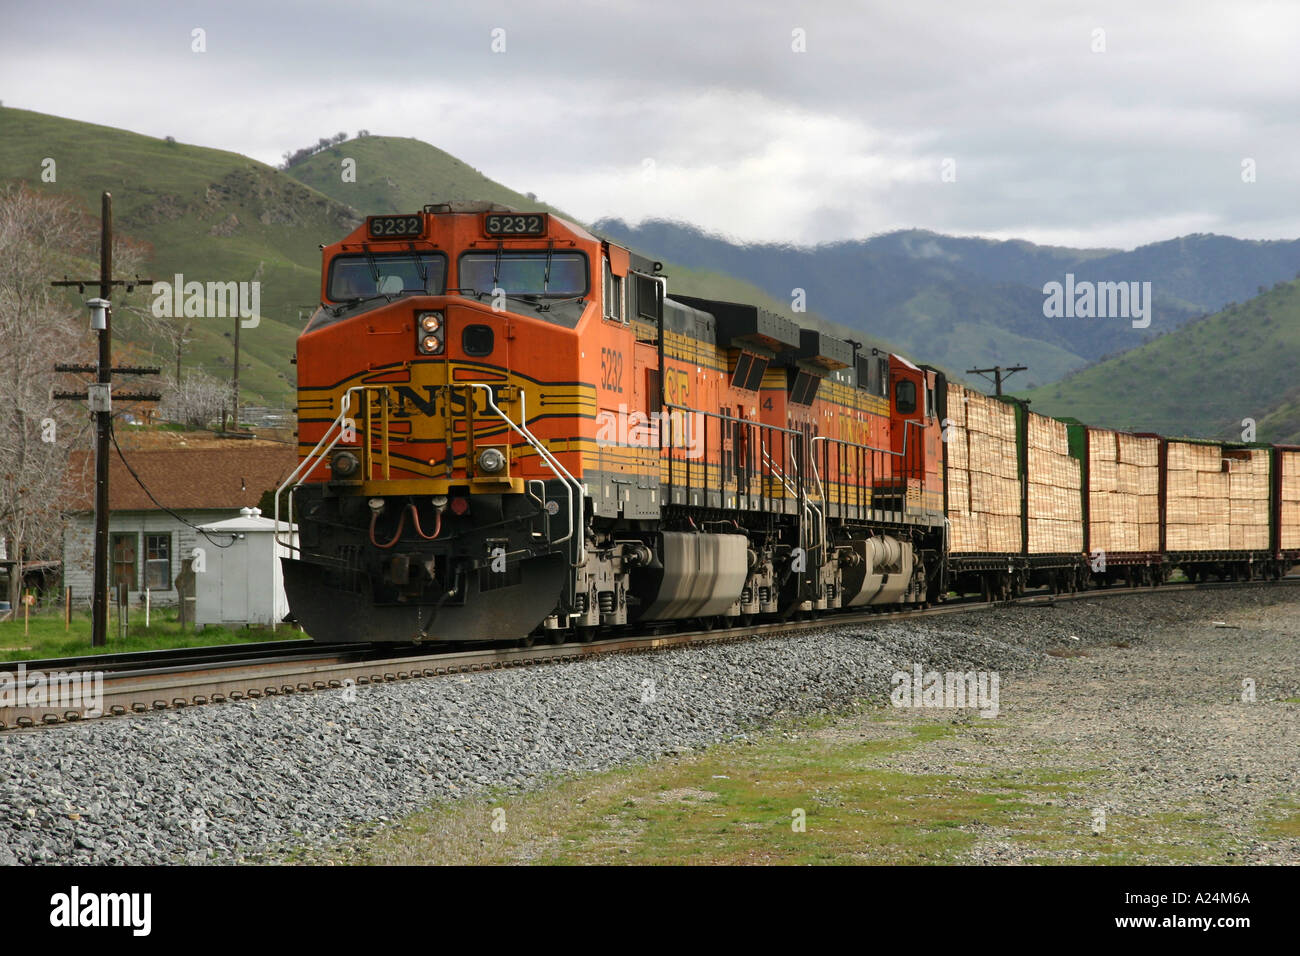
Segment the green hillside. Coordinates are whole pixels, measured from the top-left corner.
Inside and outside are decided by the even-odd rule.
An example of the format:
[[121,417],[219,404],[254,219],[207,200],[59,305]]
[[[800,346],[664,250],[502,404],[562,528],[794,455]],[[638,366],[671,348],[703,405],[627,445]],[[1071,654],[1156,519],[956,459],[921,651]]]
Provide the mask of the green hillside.
[[[557,210],[495,182],[440,149],[414,139],[366,136],[331,147],[283,172],[236,153],[175,143],[118,129],[11,108],[0,108],[0,183],[20,181],[35,190],[72,198],[88,216],[98,219],[100,192],[113,192],[116,234],[141,246],[147,254],[140,275],[169,282],[179,272],[190,282],[261,280],[261,324],[241,331],[241,393],[244,404],[292,406],[294,341],[305,317],[319,300],[319,244],[337,240],[356,226],[363,215],[416,209],[430,202],[458,199],[484,199],[522,208]],[[729,276],[667,265],[671,288],[687,294],[752,302],[783,311],[789,310],[750,283]],[[231,374],[233,319],[197,319],[183,360],[186,368],[202,367],[222,378]],[[174,356],[164,341],[151,339],[141,320],[118,308],[114,326],[119,357],[173,367]],[[124,302],[147,311],[154,300],[147,288],[137,288]],[[342,159],[356,159],[356,182],[342,182]],[[42,182],[42,162],[56,160],[56,181]],[[84,263],[76,277],[97,275],[94,263]],[[76,291],[68,294],[68,309],[81,309]],[[829,327],[821,317],[809,314],[800,320]]]
[[1263,435],[1273,435],[1278,442],[1300,444],[1300,384],[1285,395],[1279,405],[1258,422],[1259,433]]
[[[98,218],[100,192],[113,193],[116,233],[146,245],[145,276],[170,282],[178,272],[189,281],[261,280],[261,321],[258,327],[241,329],[241,387],[245,403],[288,404],[294,379],[290,358],[300,325],[300,308],[318,301],[319,243],[355,226],[355,212],[270,167],[235,153],[174,143],[121,130],[16,109],[0,108],[0,181],[22,180],[35,190],[73,197],[88,214]],[[227,376],[231,368],[233,319],[195,319],[194,342],[187,350],[184,364]],[[149,348],[139,321],[118,310],[114,338]],[[153,298],[147,288],[137,290],[126,302],[148,310]],[[41,182],[42,159],[56,160],[56,182]],[[160,342],[154,354],[158,363],[169,368],[174,360]]]
[[[318,191],[367,215],[416,211],[428,203],[461,200],[491,201],[521,209],[553,212],[573,219],[562,211],[493,181],[445,151],[416,139],[381,136],[363,136],[326,149],[289,168],[287,174]],[[344,159],[355,160],[355,182],[345,182],[343,178]]]
[[1131,351],[1084,370],[1060,382],[1024,393],[1037,411],[1054,415],[1070,415],[1089,423],[1176,435],[1198,435],[1241,439],[1244,419],[1255,419],[1259,441],[1300,442],[1300,280],[1277,285],[1257,297],[1190,324]]

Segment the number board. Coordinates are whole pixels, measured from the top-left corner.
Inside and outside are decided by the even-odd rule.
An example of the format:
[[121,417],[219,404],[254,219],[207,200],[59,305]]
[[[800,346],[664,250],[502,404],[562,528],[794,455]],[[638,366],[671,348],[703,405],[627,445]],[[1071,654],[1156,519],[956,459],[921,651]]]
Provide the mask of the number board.
[[526,237],[543,236],[547,234],[547,213],[513,214],[499,213],[489,213],[484,216],[484,235],[493,237],[504,236],[522,236]]
[[406,215],[379,215],[367,217],[367,231],[370,239],[388,239],[411,238],[421,236],[424,232],[422,215],[417,214]]

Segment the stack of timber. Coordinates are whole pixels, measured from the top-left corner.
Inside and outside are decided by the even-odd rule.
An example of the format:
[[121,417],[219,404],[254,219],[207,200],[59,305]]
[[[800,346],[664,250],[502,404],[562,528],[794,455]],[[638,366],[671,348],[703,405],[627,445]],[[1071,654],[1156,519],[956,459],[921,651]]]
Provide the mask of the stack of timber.
[[1088,433],[1090,549],[1115,553],[1159,551],[1160,546],[1159,507],[1159,438],[1143,437],[1101,429],[1089,428]]
[[1067,427],[1062,422],[1028,411],[1027,427],[1027,495],[1028,552],[1036,554],[1078,552],[1083,551],[1081,472],[1080,461],[1070,455]]
[[1266,550],[1269,545],[1269,455],[1267,449],[1238,449],[1224,446],[1170,440],[1167,446],[1166,546],[1169,551],[1207,550]]
[[950,549],[955,553],[1013,553],[1021,551],[1020,500],[1015,413],[1012,406],[956,384],[948,383],[947,425],[944,430],[947,464]]
[[1279,544],[1280,548],[1285,550],[1300,549],[1300,451],[1281,451],[1279,456],[1281,471],[1280,493],[1279,497],[1281,532]]

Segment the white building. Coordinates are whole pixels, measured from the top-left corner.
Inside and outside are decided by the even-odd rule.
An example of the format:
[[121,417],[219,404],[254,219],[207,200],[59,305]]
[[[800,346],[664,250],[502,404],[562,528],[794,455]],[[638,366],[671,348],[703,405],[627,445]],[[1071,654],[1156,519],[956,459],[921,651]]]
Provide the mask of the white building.
[[201,572],[196,566],[196,600],[194,620],[196,625],[275,625],[289,613],[289,605],[284,589],[280,556],[291,557],[297,542],[292,526],[281,524],[281,540],[276,540],[274,520],[262,517],[259,509],[242,508],[240,516],[202,526],[216,547],[204,547]]
[[[175,584],[183,560],[192,556],[196,547],[204,547],[206,555],[215,550],[196,528],[226,518],[241,508],[256,506],[265,490],[276,488],[297,464],[297,452],[292,446],[276,443],[233,440],[196,447],[124,452],[140,483],[124,466],[114,450],[109,466],[110,587],[125,586],[131,602],[138,603],[148,587],[153,604],[177,603]],[[69,472],[75,490],[69,501],[69,524],[64,540],[64,585],[72,587],[75,604],[90,604],[93,580],[93,454],[81,452],[73,454]]]

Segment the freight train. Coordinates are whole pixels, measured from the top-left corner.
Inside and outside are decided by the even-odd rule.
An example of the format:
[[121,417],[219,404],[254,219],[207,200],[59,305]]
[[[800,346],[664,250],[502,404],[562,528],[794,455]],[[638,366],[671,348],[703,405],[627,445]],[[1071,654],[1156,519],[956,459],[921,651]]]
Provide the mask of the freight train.
[[948,380],[942,370],[812,329],[760,306],[670,294],[663,266],[549,212],[518,212],[489,202],[429,204],[416,214],[371,216],[344,240],[322,247],[321,303],[297,341],[299,466],[276,495],[276,523],[294,525],[283,573],[292,615],[315,640],[327,642],[582,641],[630,627],[735,625],[846,608],[922,606],[964,593],[1005,600],[1035,585],[1067,590],[1115,581],[1159,584],[1177,567],[1190,576],[1279,577],[1300,557],[1300,448],[1190,441],[1109,431],[1036,414],[1022,401],[987,397]]

